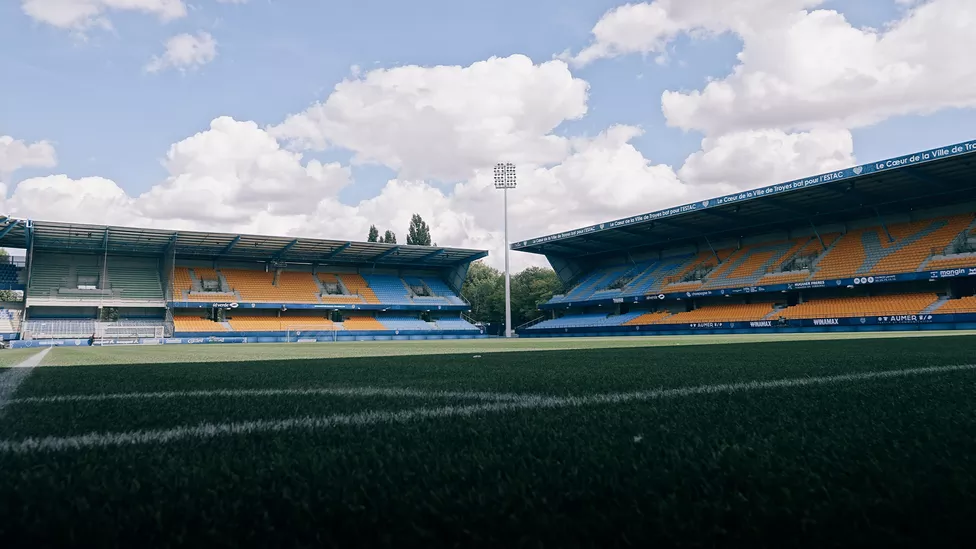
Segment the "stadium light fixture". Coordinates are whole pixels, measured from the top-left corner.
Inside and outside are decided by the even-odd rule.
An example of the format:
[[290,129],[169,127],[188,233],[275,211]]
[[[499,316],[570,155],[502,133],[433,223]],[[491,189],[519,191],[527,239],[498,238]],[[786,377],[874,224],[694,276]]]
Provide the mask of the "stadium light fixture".
[[497,163],[494,168],[494,184],[496,189],[502,189],[504,197],[503,215],[504,221],[504,245],[505,267],[505,338],[512,338],[511,317],[511,303],[509,257],[508,214],[507,207],[508,203],[507,196],[508,189],[512,189],[516,188],[516,166],[512,163]]

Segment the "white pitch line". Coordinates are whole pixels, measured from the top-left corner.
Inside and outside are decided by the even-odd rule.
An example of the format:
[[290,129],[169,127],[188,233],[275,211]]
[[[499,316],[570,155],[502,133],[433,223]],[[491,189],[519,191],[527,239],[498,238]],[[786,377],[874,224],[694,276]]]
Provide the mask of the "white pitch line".
[[399,398],[436,398],[493,401],[508,401],[522,399],[530,395],[489,392],[461,391],[441,391],[404,388],[364,387],[339,388],[261,389],[231,389],[176,391],[143,392],[59,395],[17,398],[8,400],[8,405],[47,404],[81,402],[92,402],[114,400],[197,398],[230,398],[253,397],[295,396],[321,396],[366,397],[375,396]]
[[838,375],[723,384],[622,393],[615,393],[573,397],[542,397],[532,396],[519,400],[433,408],[420,408],[393,412],[377,411],[316,417],[303,417],[278,420],[263,420],[217,424],[211,423],[160,430],[146,430],[117,433],[91,433],[79,436],[28,438],[21,441],[0,441],[0,454],[23,454],[35,452],[58,452],[89,448],[112,447],[141,444],[159,444],[190,439],[213,439],[218,437],[302,430],[307,431],[324,430],[344,426],[359,426],[386,423],[400,423],[433,418],[465,417],[492,412],[503,412],[526,409],[544,409],[578,407],[586,405],[611,404],[688,396],[825,385],[848,382],[976,370],[976,364],[967,365],[882,371]]
[[3,375],[0,375],[0,415],[2,415],[5,407],[11,402],[11,398],[23,382],[31,373],[34,367],[39,365],[44,356],[50,351],[50,347],[33,355],[7,370]]

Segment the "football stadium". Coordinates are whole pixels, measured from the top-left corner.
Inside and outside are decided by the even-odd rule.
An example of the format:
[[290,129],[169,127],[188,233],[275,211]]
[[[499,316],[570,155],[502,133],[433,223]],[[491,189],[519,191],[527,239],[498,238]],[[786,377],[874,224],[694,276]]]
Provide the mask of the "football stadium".
[[22,266],[15,261],[2,265],[3,289],[25,291],[24,308],[4,308],[1,330],[12,347],[80,345],[143,344],[341,341],[480,338],[480,330],[462,318],[468,306],[458,295],[469,263],[488,255],[485,251],[307,239],[142,229],[10,219],[0,232],[0,246],[26,249]]
[[519,329],[522,337],[821,331],[970,329],[976,327],[976,184],[972,170],[976,140],[810,177],[517,243],[512,249],[544,255],[570,290],[539,307],[548,314]]
[[576,547],[691,546],[950,546],[972,534],[970,517],[976,509],[976,416],[971,412],[976,370],[976,140],[516,243],[512,251],[545,255],[567,290],[540,305],[540,318],[518,329],[516,338],[489,337],[469,316],[462,288],[471,263],[487,256],[483,250],[74,224],[4,218],[0,246],[20,251],[0,266],[1,287],[13,296],[2,304],[0,327],[9,348],[0,355],[0,546]]

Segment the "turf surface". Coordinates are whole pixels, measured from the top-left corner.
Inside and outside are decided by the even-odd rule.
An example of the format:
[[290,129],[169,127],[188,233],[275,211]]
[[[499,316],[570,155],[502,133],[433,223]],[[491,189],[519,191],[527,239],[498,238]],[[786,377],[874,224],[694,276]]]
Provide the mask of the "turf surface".
[[[830,384],[680,395],[645,401],[526,408],[398,422],[381,420],[365,424],[228,435],[52,451],[0,452],[0,545],[169,546],[323,546],[594,547],[735,545],[765,547],[846,545],[939,546],[972,536],[976,500],[976,415],[971,411],[976,369],[898,377],[839,381]],[[567,396],[976,364],[976,336],[688,345],[525,352],[445,354],[424,356],[121,365],[96,365],[111,349],[53,349],[44,363],[76,365],[38,367],[22,385],[0,419],[0,440],[163,429],[212,423],[478,405],[478,398],[438,396],[183,395],[67,402],[22,401],[36,397],[230,389],[411,388],[421,391],[470,391]]]
[[45,358],[44,365],[89,365],[149,363],[222,362],[281,359],[369,357],[467,353],[481,353],[584,349],[642,348],[646,347],[788,341],[855,340],[976,335],[975,331],[935,331],[893,332],[762,334],[580,338],[550,338],[363,342],[346,342],[322,344],[199,345],[170,345],[150,347],[59,348]]

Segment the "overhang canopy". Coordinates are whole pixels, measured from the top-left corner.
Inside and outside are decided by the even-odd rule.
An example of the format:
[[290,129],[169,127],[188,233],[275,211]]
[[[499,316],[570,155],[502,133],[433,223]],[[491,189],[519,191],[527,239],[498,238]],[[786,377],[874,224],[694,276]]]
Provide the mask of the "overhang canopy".
[[811,223],[819,225],[845,222],[871,215],[880,215],[939,207],[976,200],[976,179],[973,168],[976,158],[976,140],[891,159],[675,207],[516,243],[511,246],[513,250],[569,259],[581,258],[594,259],[638,249],[656,249],[679,246],[709,239],[735,238],[765,232],[795,229]]

